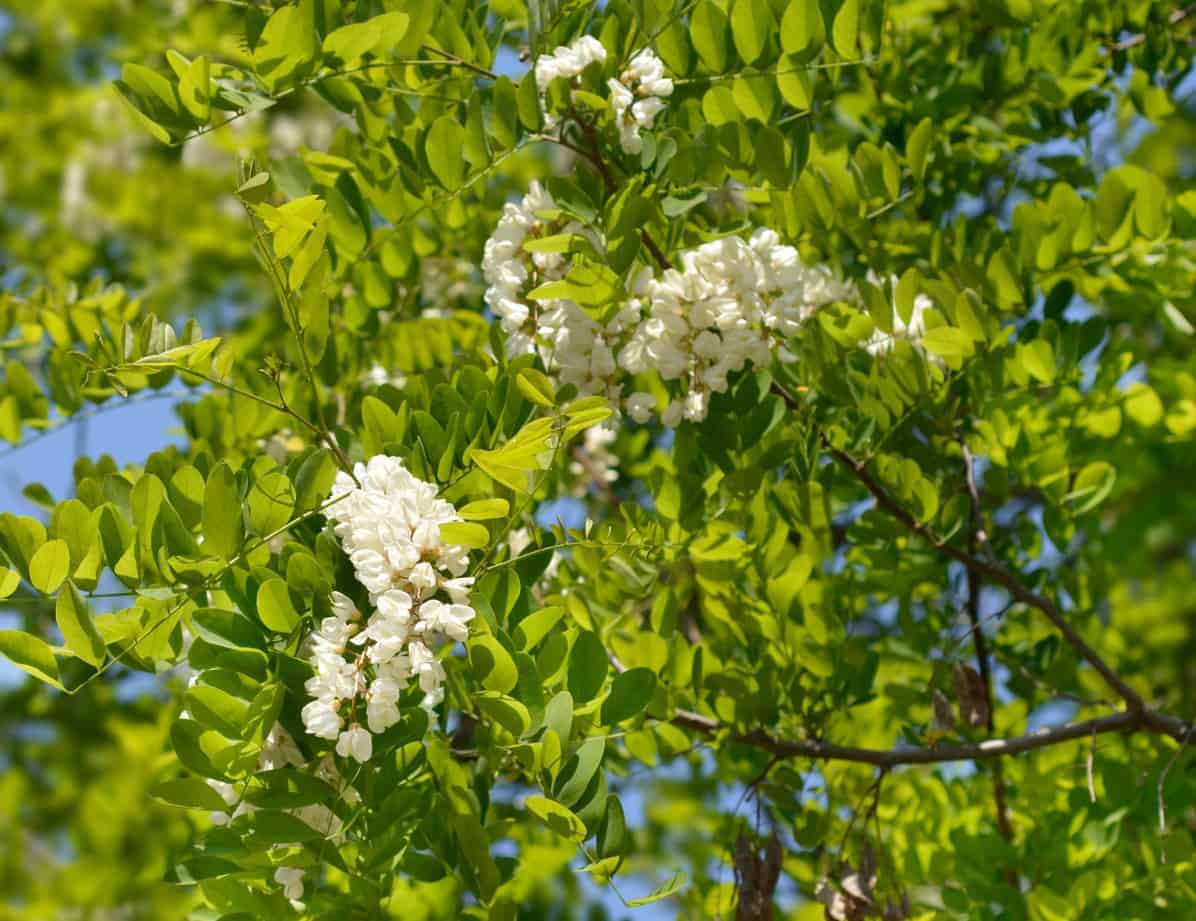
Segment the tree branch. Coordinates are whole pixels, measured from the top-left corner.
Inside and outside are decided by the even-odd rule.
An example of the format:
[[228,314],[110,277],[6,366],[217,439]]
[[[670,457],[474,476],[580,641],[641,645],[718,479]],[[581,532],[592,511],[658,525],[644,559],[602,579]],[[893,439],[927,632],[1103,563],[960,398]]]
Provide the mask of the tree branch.
[[[886,769],[898,766],[986,760],[1015,755],[1097,735],[1118,732],[1147,731],[1181,741],[1194,729],[1190,724],[1153,709],[1123,711],[1110,715],[1014,737],[992,739],[973,744],[888,750],[859,748],[814,740],[793,740],[776,737],[762,730],[731,734],[732,741],[762,749],[780,758],[806,758],[823,761],[840,761],[867,764]],[[725,731],[728,727],[715,720],[690,711],[678,710],[669,721],[679,727],[707,734]]]
[[[967,611],[986,702],[986,728],[990,736],[995,733],[993,688],[990,655],[986,636],[981,626],[980,605],[982,578],[974,566],[968,565],[967,570],[968,595]],[[965,479],[970,508],[969,525],[969,554],[975,558],[978,544],[987,544],[978,485],[976,479],[974,458],[962,436],[960,442],[964,464]],[[1009,816],[1008,793],[1001,761],[997,759],[991,765],[995,811],[998,831],[1005,840],[1012,843],[1015,836]],[[1018,876],[1012,867],[1005,867],[1004,872],[1007,882],[1016,889]]]
[[942,540],[891,497],[887,491],[867,470],[864,463],[855,460],[844,452],[826,443],[827,450],[837,461],[868,489],[879,507],[901,523],[912,533],[923,538],[941,553],[961,563],[971,571],[1002,586],[1017,600],[1042,612],[1081,655],[1127,703],[1131,710],[1142,710],[1145,706],[1143,699],[1116,673],[1076,630],[1052,601],[1031,591],[1013,574],[997,564],[986,562]]

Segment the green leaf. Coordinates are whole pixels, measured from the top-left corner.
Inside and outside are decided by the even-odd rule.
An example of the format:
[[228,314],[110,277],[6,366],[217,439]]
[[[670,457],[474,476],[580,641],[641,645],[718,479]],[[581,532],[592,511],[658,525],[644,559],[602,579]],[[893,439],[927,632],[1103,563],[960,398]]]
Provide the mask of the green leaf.
[[769,35],[776,31],[771,8],[767,0],[736,0],[730,19],[735,46],[744,63],[753,64],[761,56],[767,44]]
[[818,0],[789,0],[780,27],[780,38],[783,51],[787,54],[795,54],[804,50],[821,37],[823,31],[821,13]]
[[488,546],[490,542],[489,530],[483,525],[470,522],[448,522],[440,526],[440,534],[444,543],[459,545],[472,549],[482,548]]
[[367,20],[363,22],[349,24],[336,29],[325,36],[322,47],[325,56],[346,65],[355,63],[366,54],[373,50],[381,38],[376,20]]
[[598,854],[602,857],[623,856],[627,851],[629,842],[624,811],[618,796],[612,794],[607,797],[605,809],[597,834],[597,844]]
[[502,149],[509,150],[517,143],[519,135],[519,116],[515,86],[508,76],[500,76],[493,89],[494,109],[490,128],[495,140]]
[[210,119],[211,111],[211,90],[210,67],[208,59],[201,55],[187,65],[186,69],[178,74],[179,80],[177,91],[183,105],[199,124],[206,125]]
[[921,343],[927,350],[948,360],[964,358],[972,354],[973,346],[971,338],[961,330],[953,327],[941,326],[927,331],[921,339]]
[[452,816],[452,823],[455,836],[461,851],[478,884],[478,893],[485,902],[492,898],[500,880],[498,868],[489,849],[489,838],[475,815],[459,813]]
[[1054,352],[1049,341],[1040,338],[1027,343],[1019,343],[1017,352],[1021,363],[1028,373],[1037,380],[1043,383],[1049,383],[1055,379],[1056,371]]
[[558,835],[578,844],[587,838],[586,827],[579,817],[565,806],[541,795],[532,795],[525,800],[525,807],[551,830]]
[[690,20],[690,34],[695,49],[708,69],[715,73],[723,73],[727,66],[727,18],[725,12],[712,0],[703,0],[695,9]]
[[680,890],[688,880],[684,874],[678,871],[665,883],[653,890],[649,895],[639,898],[630,900],[625,903],[629,908],[650,904],[671,896]]
[[516,90],[516,103],[519,120],[528,131],[537,132],[542,126],[542,112],[539,93],[534,76],[534,72],[529,72],[520,80]]
[[536,647],[565,614],[565,608],[558,606],[549,606],[529,614],[519,622],[514,631],[514,637],[521,650],[526,652]]
[[570,652],[568,671],[568,689],[578,703],[585,703],[595,698],[601,689],[607,676],[608,664],[606,649],[597,634],[591,631],[582,631],[576,639]]
[[70,556],[69,547],[65,540],[55,539],[47,542],[39,548],[30,561],[30,581],[35,588],[47,595],[53,594],[65,580],[69,572]]
[[831,37],[832,43],[836,51],[844,57],[849,58],[856,54],[858,46],[857,42],[859,26],[860,0],[841,0],[841,4],[834,16]]
[[525,368],[520,371],[516,378],[516,384],[519,391],[530,401],[546,408],[552,408],[555,404],[555,389],[546,374],[533,368]]
[[189,777],[158,783],[148,791],[153,798],[171,805],[215,812],[227,812],[230,808],[216,791],[205,782],[197,778]]
[[202,608],[195,611],[192,617],[192,625],[196,633],[209,643],[217,646],[233,648],[264,648],[264,635],[258,626],[241,612],[214,608]]
[[50,646],[40,639],[22,631],[8,630],[0,630],[0,652],[18,667],[42,681],[58,689],[64,689],[60,682],[57,662]]
[[934,135],[934,124],[931,118],[927,117],[921,120],[908,137],[906,145],[906,158],[915,180],[922,181],[925,173],[927,158]]
[[474,673],[485,689],[505,694],[512,690],[518,682],[518,672],[514,659],[496,637],[490,634],[480,634],[470,637],[468,644],[469,660]]
[[512,697],[495,691],[483,691],[476,696],[478,707],[485,715],[508,731],[517,739],[522,737],[529,730],[532,721],[528,708]]
[[338,795],[336,789],[319,778],[288,767],[267,771],[260,771],[255,774],[255,780],[262,787],[249,790],[245,798],[252,804],[263,808],[282,809],[291,809],[319,803],[333,802]]
[[258,618],[267,628],[276,633],[290,634],[300,621],[300,615],[294,608],[287,583],[278,577],[266,580],[260,587],[256,597]]
[[1086,465],[1077,475],[1071,491],[1065,497],[1065,501],[1078,503],[1074,509],[1074,514],[1081,515],[1093,509],[1108,497],[1116,480],[1116,470],[1106,461],[1096,461]]
[[600,769],[605,749],[604,738],[597,737],[585,740],[572,757],[568,759],[557,776],[553,790],[554,798],[567,805],[573,807],[582,799],[594,780]]
[[505,518],[509,513],[509,504],[506,499],[492,498],[468,503],[457,510],[460,517],[467,521],[484,521]]
[[330,491],[335,481],[337,466],[330,452],[326,449],[320,448],[310,453],[301,464],[295,476],[295,512],[304,512],[320,506],[329,496]]
[[464,145],[465,134],[460,124],[452,117],[445,115],[437,119],[430,127],[424,141],[424,149],[429,168],[445,189],[454,190],[461,186],[465,173],[465,163],[462,153]]
[[656,686],[656,674],[651,669],[644,667],[630,669],[616,675],[612,682],[610,693],[603,703],[601,711],[601,723],[612,726],[632,718],[642,712],[650,702]]
[[[379,35],[379,40],[375,50],[380,53],[400,53],[400,44],[404,39],[409,37],[411,18],[406,12],[389,12],[372,18],[369,22],[375,27]],[[411,34],[410,39],[417,39],[421,37],[416,34]]]
[[19,573],[11,569],[0,567],[0,599],[4,599],[10,597],[16,590],[19,587],[21,578]]
[[258,74],[271,92],[275,92],[302,79],[312,70],[320,52],[313,10],[313,0],[299,0],[298,4],[277,9],[267,22],[253,51],[253,63]]
[[56,622],[63,636],[66,647],[80,659],[94,666],[100,665],[107,657],[106,646],[95,625],[86,600],[80,595],[72,584],[68,583],[59,594],[56,603]]
[[766,76],[745,76],[736,78],[732,85],[732,96],[736,106],[746,118],[753,119],[767,125],[772,119],[777,100],[774,81]]
[[221,462],[212,469],[206,482],[204,498],[203,520],[204,550],[227,561],[236,556],[244,542],[244,524],[241,500],[235,475],[227,463]]

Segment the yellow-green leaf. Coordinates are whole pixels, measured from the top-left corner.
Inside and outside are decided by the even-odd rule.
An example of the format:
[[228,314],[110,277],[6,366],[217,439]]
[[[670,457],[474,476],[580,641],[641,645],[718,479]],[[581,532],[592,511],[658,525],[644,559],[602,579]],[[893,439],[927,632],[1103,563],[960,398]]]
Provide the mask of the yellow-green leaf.
[[69,572],[69,547],[65,540],[55,539],[47,542],[36,552],[30,562],[30,580],[35,588],[47,595],[54,593],[66,578]]
[[69,582],[58,595],[56,606],[56,621],[64,639],[65,646],[80,659],[94,666],[101,664],[107,656],[106,646],[96,627],[85,599],[84,599]]

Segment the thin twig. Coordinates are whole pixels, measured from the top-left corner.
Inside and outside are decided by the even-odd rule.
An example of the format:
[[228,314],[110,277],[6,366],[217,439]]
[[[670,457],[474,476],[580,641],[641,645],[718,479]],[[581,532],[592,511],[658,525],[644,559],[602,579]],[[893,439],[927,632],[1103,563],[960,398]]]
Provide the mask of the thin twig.
[[[1180,742],[1179,746],[1161,772],[1157,786],[1157,800],[1159,824],[1160,839],[1166,836],[1166,826],[1164,792],[1164,787],[1168,774],[1184,751],[1191,735],[1193,727],[1189,726]],[[1167,862],[1165,849],[1160,843],[1160,858],[1163,865]]]
[[[969,565],[966,570],[968,587],[967,612],[986,704],[986,728],[990,736],[995,732],[994,711],[994,697],[992,689],[991,659],[986,635],[980,625],[980,605],[982,578],[975,566]],[[981,502],[975,472],[975,459],[961,437],[966,485],[970,508],[968,546],[970,555],[975,558],[978,544],[986,546],[987,540],[984,528]],[[992,766],[992,778],[998,831],[1006,841],[1012,842],[1014,838],[1007,801],[1007,790],[1001,763],[998,759]],[[1017,885],[1016,874],[1006,867],[1007,880],[1013,887]]]
[[878,507],[900,522],[912,533],[923,538],[942,554],[961,563],[991,581],[1000,584],[1017,600],[1042,612],[1055,626],[1064,637],[1125,701],[1131,710],[1143,710],[1146,702],[1104,660],[1076,630],[1052,601],[1031,591],[1013,574],[998,564],[986,562],[942,540],[890,496],[888,492],[868,471],[864,465],[824,440],[825,448],[837,462],[846,469],[873,495]]

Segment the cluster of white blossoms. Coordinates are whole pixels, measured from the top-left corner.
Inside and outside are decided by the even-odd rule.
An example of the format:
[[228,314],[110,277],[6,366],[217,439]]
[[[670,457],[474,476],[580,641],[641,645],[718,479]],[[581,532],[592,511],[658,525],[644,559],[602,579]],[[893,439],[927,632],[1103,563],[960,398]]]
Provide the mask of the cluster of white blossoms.
[[625,375],[657,374],[663,382],[679,381],[684,395],[669,402],[660,416],[666,426],[705,419],[711,394],[726,391],[729,376],[749,363],[766,368],[775,356],[786,362],[794,357],[785,344],[818,308],[839,300],[855,300],[856,290],[825,266],[805,264],[794,247],[781,244],[776,232],[759,228],[748,241],[732,235],[679,254],[679,265],[656,276],[650,268],[643,269],[632,284],[631,295],[604,325],[570,300],[532,301],[526,294],[534,287],[566,276],[573,262],[565,253],[526,252],[525,241],[551,233],[582,232],[576,223],[554,226],[536,214],[556,210],[552,196],[535,182],[521,203],[509,203],[485,248],[482,266],[487,283],[486,302],[502,324],[509,356],[537,352],[560,385],[573,384],[582,395],[602,394],[640,423],[648,422],[657,410],[656,397],[640,390],[623,399],[622,382]]
[[671,96],[674,88],[673,80],[665,76],[663,63],[651,49],[643,49],[632,58],[627,68],[618,79],[610,77],[608,84],[611,94],[611,101],[620,136],[620,145],[625,153],[639,154],[642,149],[641,129],[651,128],[658,113],[666,107],[662,97]]
[[468,565],[468,549],[443,543],[440,527],[461,520],[452,504],[438,497],[436,487],[413,476],[397,458],[380,455],[354,467],[357,484],[345,471],[338,474],[331,495],[335,500],[326,511],[361,584],[368,590],[373,613],[367,618],[345,594],[333,592],[331,616],[324,618],[312,639],[310,655],[317,672],[305,685],[312,699],[301,712],[309,734],[336,742],[336,753],[365,763],[372,755],[373,734],[382,733],[399,721],[399,696],[415,680],[424,694],[423,706],[430,709],[442,702],[445,671],[434,650],[441,641],[464,641],[475,612],[468,602],[473,579],[465,576]]
[[[641,130],[651,128],[657,115],[665,108],[664,98],[672,95],[675,83],[665,75],[663,61],[650,49],[645,48],[636,53],[620,76],[608,78],[607,84],[622,151],[637,155],[642,149]],[[575,80],[591,64],[604,62],[607,56],[606,50],[599,41],[591,36],[583,36],[570,45],[556,48],[552,53],[538,56],[535,66],[535,79],[540,92],[542,110],[545,95],[550,84],[556,79]],[[555,116],[545,110],[546,127],[550,130],[557,124]]]
[[527,240],[555,234],[573,233],[588,236],[597,248],[603,243],[577,221],[543,219],[536,214],[556,210],[556,202],[547,190],[534,181],[520,203],[508,203],[483,251],[482,270],[486,283],[485,302],[501,323],[509,357],[539,351],[543,360],[555,370],[562,384],[573,383],[584,396],[606,392],[613,398],[617,397],[615,353],[610,341],[631,317],[621,311],[605,328],[574,302],[568,299],[530,300],[526,294],[537,286],[563,278],[573,264],[567,254],[556,252],[529,252],[523,248]]
[[[671,401],[660,416],[665,426],[674,427],[683,419],[701,422],[707,415],[710,394],[726,392],[729,374],[742,370],[749,362],[758,367],[769,367],[774,355],[784,362],[796,358],[785,345],[819,307],[854,296],[852,287],[838,279],[827,266],[805,264],[794,247],[782,244],[774,231],[760,228],[746,241],[736,236],[725,237],[679,254],[679,267],[667,269],[657,278],[645,269],[632,287],[643,316],[617,357],[621,368],[633,375],[655,371],[665,381],[680,381],[685,395]],[[632,394],[624,404],[627,411],[636,421],[648,421],[656,400],[645,392]]]
[[[544,96],[551,82],[557,79],[575,80],[590,64],[604,62],[608,54],[599,40],[586,34],[570,45],[557,47],[551,54],[540,55],[535,62],[535,80],[540,92],[542,110]],[[551,114],[546,112],[546,127],[550,130],[555,124],[555,119]]]

